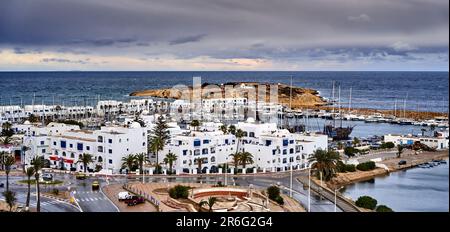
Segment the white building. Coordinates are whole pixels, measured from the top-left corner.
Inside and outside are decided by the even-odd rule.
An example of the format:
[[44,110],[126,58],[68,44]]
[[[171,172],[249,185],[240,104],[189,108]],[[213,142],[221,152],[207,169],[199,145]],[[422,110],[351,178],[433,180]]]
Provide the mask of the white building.
[[121,168],[122,161],[121,160],[125,155],[147,152],[147,128],[143,128],[137,123],[133,123],[128,127],[119,127],[115,126],[103,127],[99,130],[82,130],[77,126],[58,123],[51,123],[45,127],[32,127],[28,133],[24,136],[24,145],[30,148],[26,153],[26,157],[25,164],[30,164],[30,160],[36,155],[42,156],[43,155],[45,159],[50,161],[51,167],[58,168],[62,168],[67,170],[80,171],[84,170],[83,164],[77,162],[83,153],[88,153],[93,156],[94,162],[87,168],[94,169],[98,165],[112,173],[118,173]]
[[396,145],[410,145],[414,144],[414,142],[418,141],[423,144],[427,145],[429,147],[434,148],[438,150],[448,149],[449,147],[449,139],[444,137],[429,137],[423,136],[401,135],[395,135],[389,134],[384,136],[384,142],[391,142],[395,144]]

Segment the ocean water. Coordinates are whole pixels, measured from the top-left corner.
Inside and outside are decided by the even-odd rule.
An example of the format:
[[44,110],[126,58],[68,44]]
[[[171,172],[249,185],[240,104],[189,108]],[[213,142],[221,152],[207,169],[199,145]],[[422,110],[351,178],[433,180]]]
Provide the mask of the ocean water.
[[295,86],[307,87],[318,90],[323,97],[331,98],[332,83],[335,82],[336,100],[338,96],[338,86],[340,85],[342,107],[348,107],[350,87],[352,90],[352,107],[362,108],[393,109],[396,99],[398,109],[406,108],[412,110],[443,112],[448,112],[449,86],[449,77],[448,72],[0,72],[0,105],[15,104],[31,104],[34,95],[36,103],[54,104],[76,105],[95,104],[98,98],[104,99],[129,100],[129,93],[140,90],[172,87],[177,84],[192,85],[192,76],[201,76],[202,82],[215,83],[223,83],[231,81],[255,81],[290,84],[291,77]]
[[398,212],[449,212],[449,165],[447,160],[447,164],[443,164],[434,167],[425,169],[421,168],[415,168],[397,172],[391,173],[388,176],[378,177],[371,181],[359,182],[348,186],[344,189],[343,194],[355,200],[362,195],[367,195],[377,199],[378,204],[384,204]]

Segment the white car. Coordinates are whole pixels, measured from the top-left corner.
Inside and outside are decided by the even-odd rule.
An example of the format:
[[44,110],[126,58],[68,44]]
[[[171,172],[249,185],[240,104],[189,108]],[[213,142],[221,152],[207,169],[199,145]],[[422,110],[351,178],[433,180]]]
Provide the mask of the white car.
[[119,192],[118,195],[118,199],[119,201],[129,199],[127,198],[131,198],[132,195],[128,192]]

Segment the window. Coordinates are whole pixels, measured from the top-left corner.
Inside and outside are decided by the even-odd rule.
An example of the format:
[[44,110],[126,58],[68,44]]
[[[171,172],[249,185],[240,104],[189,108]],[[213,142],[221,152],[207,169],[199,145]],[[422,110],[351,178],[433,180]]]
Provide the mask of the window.
[[66,148],[66,141],[60,141],[60,144],[61,148]]
[[86,146],[86,150],[90,151],[88,150],[90,150],[90,146]]
[[289,143],[288,139],[283,139],[283,146],[288,146]]
[[199,149],[195,149],[194,152],[194,156],[200,155],[200,150]]
[[203,149],[202,150],[202,154],[205,154],[203,155],[208,154],[208,150],[209,149],[205,148]]
[[294,140],[290,140],[289,142],[290,144],[294,144]]
[[211,158],[211,162],[215,162],[215,157],[213,155]]
[[291,147],[289,153],[292,154],[294,153],[294,149],[292,148]]
[[40,141],[40,145],[44,145],[44,141]]
[[98,140],[96,141],[100,142],[103,142],[103,137],[102,136],[98,136]]
[[112,154],[112,149],[109,149],[108,152],[110,154]]
[[253,132],[249,132],[249,137],[255,137],[255,133]]
[[215,148],[213,147],[210,148],[210,153],[213,154],[215,153]]
[[287,153],[287,149],[283,149],[283,155],[286,155]]
[[270,140],[266,140],[266,146],[270,146],[272,143],[272,141]]
[[103,162],[103,159],[100,155],[98,158],[98,162]]
[[225,144],[229,145],[227,144],[229,144],[229,140],[227,139],[225,139]]
[[83,149],[83,144],[81,143],[77,143],[77,149],[78,151],[82,151]]
[[201,141],[199,139],[195,139],[197,140],[194,140],[194,144],[195,148],[196,146],[200,146],[201,145]]
[[289,162],[294,162],[294,158],[292,157],[290,157],[289,160]]
[[276,155],[276,151],[278,150],[274,149],[272,151],[273,156],[274,155]]
[[285,158],[283,158],[283,163],[287,163],[287,159]]
[[42,149],[41,152],[44,153],[47,151],[44,149]]
[[70,148],[73,148],[73,144],[69,144]]
[[203,144],[209,144],[210,141],[208,140],[203,140]]
[[183,160],[183,164],[187,164],[187,160]]
[[188,151],[189,150],[183,150],[182,153],[183,151],[183,156],[186,156]]
[[55,151],[55,155],[58,155],[58,151],[56,149]]
[[66,157],[66,152],[63,152],[62,155],[64,157]]
[[108,139],[108,143],[112,144],[110,143],[112,143],[112,139]]
[[103,147],[102,146],[98,146],[98,152],[103,152]]
[[53,145],[56,146],[57,144],[56,140],[55,142],[54,140]]
[[112,159],[109,159],[109,164],[112,164],[113,163]]
[[73,153],[71,153],[70,157],[73,158],[75,157],[75,154]]

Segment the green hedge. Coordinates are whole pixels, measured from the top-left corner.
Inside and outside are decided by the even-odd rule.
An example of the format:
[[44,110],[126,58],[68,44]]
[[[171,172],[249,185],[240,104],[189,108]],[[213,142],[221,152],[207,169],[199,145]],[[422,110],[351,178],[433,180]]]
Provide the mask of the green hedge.
[[357,169],[361,171],[367,171],[372,170],[376,168],[375,162],[371,161],[368,162],[362,163],[361,163],[356,166],[356,170]]
[[356,170],[356,169],[355,165],[351,164],[344,164],[342,161],[338,161],[337,165],[336,165],[338,173],[339,172],[355,172]]
[[376,208],[377,204],[377,200],[369,196],[360,196],[356,202],[355,202],[358,207],[374,210]]
[[275,186],[271,186],[267,188],[268,198],[276,202],[281,205],[285,204],[284,203],[284,201],[280,194],[280,190],[279,187]]
[[395,144],[392,142],[388,142],[386,143],[382,143],[380,147],[382,149],[390,149],[395,147]]

